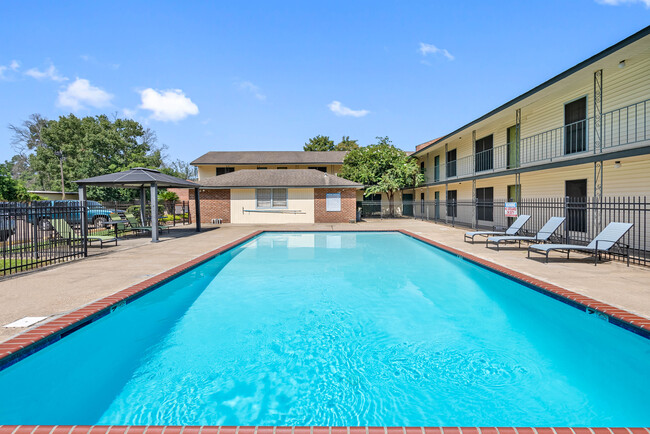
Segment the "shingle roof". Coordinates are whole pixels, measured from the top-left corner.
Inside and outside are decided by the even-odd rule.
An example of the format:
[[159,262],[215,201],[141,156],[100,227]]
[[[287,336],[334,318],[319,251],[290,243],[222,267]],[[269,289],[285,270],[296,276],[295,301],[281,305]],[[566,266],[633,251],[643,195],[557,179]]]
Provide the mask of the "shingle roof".
[[165,174],[153,169],[137,167],[126,171],[103,175],[75,181],[74,182],[81,185],[93,185],[109,187],[139,187],[149,185],[154,182],[160,187],[168,187],[191,188],[198,187],[198,184]]
[[250,170],[241,170],[200,180],[201,187],[224,188],[243,188],[266,187],[310,187],[314,188],[337,187],[360,188],[364,185],[313,169],[292,169],[284,170],[280,169],[268,170]]
[[191,162],[192,165],[216,164],[223,165],[239,165],[292,164],[342,164],[347,151],[222,151],[211,151]]

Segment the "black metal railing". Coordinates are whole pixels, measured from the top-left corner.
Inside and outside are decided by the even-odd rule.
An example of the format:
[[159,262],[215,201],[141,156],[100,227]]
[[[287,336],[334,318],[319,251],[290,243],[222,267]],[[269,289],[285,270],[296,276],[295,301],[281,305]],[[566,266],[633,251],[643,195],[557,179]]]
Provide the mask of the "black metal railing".
[[[139,202],[104,202],[88,201],[84,204],[74,200],[48,200],[28,203],[0,202],[0,277],[45,266],[80,258],[87,254],[88,239],[84,238],[82,227],[83,216],[85,215],[87,226],[86,235],[99,235],[113,237],[117,234],[118,239],[130,235],[138,235],[143,232],[130,230],[133,225],[151,226],[151,207],[147,205],[144,211],[144,222],[141,217]],[[189,202],[185,201],[163,202],[159,204],[159,223],[173,226],[190,223]],[[117,219],[121,223],[107,226],[106,222]]]
[[[519,215],[526,214],[532,216],[523,229],[524,235],[534,235],[553,216],[566,217],[565,222],[552,238],[556,242],[586,245],[610,222],[623,222],[632,223],[633,227],[620,242],[629,246],[630,262],[650,266],[650,241],[648,229],[650,228],[650,204],[646,197],[608,197],[601,200],[586,198],[554,197],[556,198],[526,198],[517,203],[517,211]],[[464,227],[489,230],[506,228],[514,221],[514,217],[507,217],[505,213],[505,199],[488,201],[468,200],[444,201],[395,201],[391,210],[388,202],[369,201],[357,202],[361,218],[413,218]]]

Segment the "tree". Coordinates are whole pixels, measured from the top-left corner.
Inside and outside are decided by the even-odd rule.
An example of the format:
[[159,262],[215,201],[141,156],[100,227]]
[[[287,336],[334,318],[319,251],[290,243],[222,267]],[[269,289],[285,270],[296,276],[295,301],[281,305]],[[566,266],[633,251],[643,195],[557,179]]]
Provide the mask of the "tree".
[[304,144],[303,151],[330,151],[334,150],[334,142],[327,136],[316,135],[316,137],[310,138],[308,142]]
[[[25,166],[35,180],[34,185],[42,190],[77,189],[74,180],[121,171],[140,166],[159,169],[164,167],[164,147],[157,147],[155,132],[130,119],[109,119],[107,115],[79,118],[71,114],[67,116],[62,116],[57,120],[46,120],[39,115],[33,115],[19,127],[9,126],[14,134],[12,143],[29,161]],[[88,197],[98,200],[131,200],[137,193],[133,189],[112,189],[89,187]]]
[[197,167],[193,166],[186,162],[178,159],[171,163],[168,167],[170,175],[178,177],[182,179],[191,180],[197,180],[198,178]]
[[341,142],[340,142],[335,146],[333,150],[340,151],[349,151],[360,148],[357,142],[357,140],[350,140],[349,136],[343,136]]
[[368,196],[372,194],[384,193],[388,196],[390,216],[394,215],[394,193],[405,188],[418,186],[424,182],[424,177],[420,171],[416,160],[403,151],[392,145],[388,137],[377,137],[378,143],[350,151],[345,157],[343,166],[339,175],[349,180],[361,183],[367,186],[364,195]]
[[22,183],[11,176],[11,162],[6,162],[0,165],[0,200],[5,201],[25,201],[30,200],[30,195]]

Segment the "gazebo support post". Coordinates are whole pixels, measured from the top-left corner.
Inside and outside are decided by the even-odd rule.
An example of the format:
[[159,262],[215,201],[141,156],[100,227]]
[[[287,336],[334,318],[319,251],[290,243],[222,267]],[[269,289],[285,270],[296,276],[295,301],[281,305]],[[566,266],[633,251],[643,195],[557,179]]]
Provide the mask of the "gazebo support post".
[[195,188],[194,190],[196,215],[195,217],[196,223],[196,231],[199,232],[201,231],[201,222],[200,207],[199,188]]
[[146,222],[145,218],[146,196],[146,191],[144,186],[143,185],[140,189],[140,221],[143,226],[144,226]]
[[150,187],[150,191],[151,197],[150,196],[151,208],[151,224],[152,242],[158,242],[158,231],[159,233],[158,224],[158,190],[156,182],[152,182]]
[[87,218],[87,210],[86,185],[80,185],[78,190],[79,194],[80,215],[81,219],[81,233],[83,245],[83,256],[88,257],[87,244],[88,225]]

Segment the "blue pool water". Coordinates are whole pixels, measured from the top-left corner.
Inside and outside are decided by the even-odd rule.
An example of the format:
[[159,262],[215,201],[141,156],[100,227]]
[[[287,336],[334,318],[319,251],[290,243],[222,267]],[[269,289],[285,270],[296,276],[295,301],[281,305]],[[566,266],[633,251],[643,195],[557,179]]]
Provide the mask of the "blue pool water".
[[406,236],[394,233],[266,233],[196,268],[122,308],[0,372],[0,424],[201,424],[250,425],[638,426],[650,426],[650,341],[496,274]]

